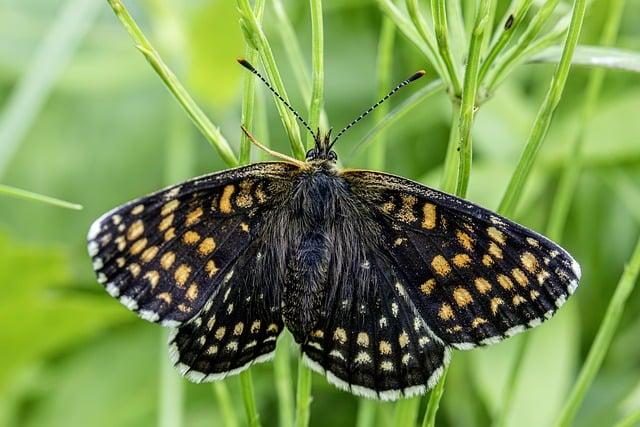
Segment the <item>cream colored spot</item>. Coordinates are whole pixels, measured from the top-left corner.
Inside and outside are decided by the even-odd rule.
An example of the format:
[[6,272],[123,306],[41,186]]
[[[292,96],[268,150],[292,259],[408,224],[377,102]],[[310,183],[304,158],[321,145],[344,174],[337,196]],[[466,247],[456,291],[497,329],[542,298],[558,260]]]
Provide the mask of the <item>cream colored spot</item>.
[[533,273],[537,270],[539,266],[537,258],[534,255],[529,252],[525,252],[521,255],[520,259],[522,263],[526,270],[532,273]]
[[503,256],[502,251],[494,242],[491,242],[489,246],[489,254],[490,254],[494,257],[500,259],[502,259]]
[[360,352],[359,352],[354,361],[358,364],[370,364],[372,360],[370,356],[366,352],[362,351]]
[[148,280],[150,283],[153,290],[157,285],[159,281],[160,277],[158,272],[156,271],[149,271],[145,273],[144,278]]
[[399,220],[407,223],[411,223],[417,220],[414,211],[414,207],[417,202],[417,198],[414,196],[406,194],[401,195],[402,202],[402,206],[398,212],[397,216]]
[[215,325],[216,317],[215,315],[208,320],[207,325],[208,330],[212,330],[213,326]]
[[539,242],[535,239],[531,237],[528,237],[526,240],[528,244],[532,246],[537,248],[540,246]]
[[174,277],[179,287],[180,286],[184,286],[191,272],[191,267],[186,264],[181,264],[176,270],[174,274]]
[[166,303],[167,304],[171,304],[172,300],[171,295],[167,292],[165,292],[158,295],[158,299],[160,299]]
[[211,277],[220,270],[217,268],[214,261],[213,260],[209,260],[206,265],[205,268],[206,272],[208,273],[209,277]]
[[530,297],[532,301],[535,301],[538,297],[540,295],[538,291],[532,290],[530,293]]
[[449,320],[454,318],[454,314],[452,309],[450,305],[446,303],[443,303],[440,308],[438,313],[440,318],[443,320]]
[[433,279],[429,279],[423,283],[420,287],[421,292],[426,295],[432,294],[431,293],[435,287],[436,283],[435,279],[431,278]]
[[191,307],[185,304],[179,304],[177,308],[178,308],[178,310],[184,313],[187,313],[191,311]]
[[529,282],[529,280],[522,270],[518,268],[514,268],[511,272],[513,277],[520,286],[525,287]]
[[164,254],[163,254],[160,260],[161,265],[163,269],[167,270],[170,269],[173,264],[175,260],[175,254],[172,252],[168,252]]
[[183,236],[183,243],[191,245],[196,243],[201,239],[200,235],[196,232],[192,231],[187,231]]
[[357,336],[357,344],[364,347],[368,347],[369,345],[369,338],[368,334],[364,332],[360,332]]
[[147,240],[146,238],[142,238],[142,239],[136,241],[130,248],[130,253],[133,255],[137,255],[141,252],[143,251],[147,244]]
[[494,262],[492,257],[487,254],[486,253],[483,257],[482,261],[484,265],[488,267],[492,266]]
[[475,328],[483,324],[486,324],[487,322],[488,321],[483,318],[479,317],[476,317],[472,322],[472,327]]
[[382,340],[379,344],[379,350],[380,354],[384,355],[388,355],[392,353],[392,348],[390,343],[386,341]]
[[168,202],[163,206],[161,210],[161,214],[162,216],[166,216],[170,214],[178,207],[180,203],[178,200],[175,199]]
[[215,355],[218,351],[218,347],[215,345],[213,345],[209,347],[206,352],[208,356],[209,355]]
[[244,329],[244,324],[241,322],[239,322],[235,325],[234,330],[234,335],[241,335]]
[[472,251],[473,249],[473,244],[474,242],[472,238],[466,233],[460,230],[456,231],[456,236],[458,241],[463,248],[468,251]]
[[407,239],[405,238],[397,238],[394,242],[394,247],[398,247],[407,242]]
[[214,239],[210,237],[208,237],[201,242],[198,248],[198,251],[201,255],[206,256],[210,255],[214,250],[216,246]]
[[441,255],[437,255],[437,256],[433,258],[431,264],[436,273],[442,276],[446,276],[447,275],[451,272],[451,268],[449,264],[446,259],[442,256]]
[[512,300],[512,302],[514,306],[518,306],[521,304],[526,302],[526,299],[520,295],[515,295]]
[[234,185],[227,185],[223,190],[222,195],[220,199],[219,206],[220,211],[227,214],[233,211],[231,200],[231,196],[236,191]]
[[136,221],[130,225],[127,231],[127,239],[131,241],[138,239],[143,233],[144,231],[144,225],[142,221],[143,220],[138,220]]
[[144,205],[140,204],[141,205],[138,205],[132,209],[131,214],[136,215],[137,215],[141,214],[144,210],[145,209]]
[[493,315],[496,315],[498,310],[499,306],[503,304],[505,302],[500,298],[493,298],[491,301],[491,310]]
[[166,232],[164,236],[164,240],[166,241],[173,240],[171,239],[175,238],[175,227],[174,229],[173,227],[166,231]]
[[460,287],[456,288],[453,292],[453,296],[455,300],[457,305],[460,307],[464,307],[473,301],[473,299],[471,295],[467,289]]
[[192,225],[198,222],[200,218],[203,214],[203,212],[202,208],[198,207],[198,208],[188,213],[187,217],[186,218],[185,224],[187,227]]
[[312,333],[312,336],[315,338],[321,339],[324,338],[324,334],[323,330],[318,330],[320,329],[316,330]]
[[404,365],[408,365],[412,357],[411,354],[408,353],[403,355],[401,361]]
[[382,205],[382,209],[384,213],[390,214],[395,208],[395,204],[389,200]]
[[250,332],[254,334],[260,331],[261,321],[259,320],[255,320],[252,324],[250,328]]
[[390,372],[394,370],[394,367],[392,362],[390,361],[383,361],[380,366],[383,371]]
[[513,283],[510,278],[505,275],[501,274],[499,275],[498,275],[497,279],[499,283],[504,289],[509,290],[513,289]]
[[409,337],[407,333],[403,331],[400,335],[399,338],[399,344],[401,348],[405,348],[409,343]]
[[267,197],[264,191],[263,190],[261,182],[257,187],[255,191],[255,194],[257,198],[259,203],[264,203],[267,201]]
[[342,328],[337,328],[334,332],[333,339],[341,343],[341,344],[345,344],[347,340],[347,336],[346,331]]
[[120,236],[115,239],[115,244],[116,242],[118,251],[123,252],[126,247],[126,242],[124,236]]
[[158,227],[159,231],[163,232],[169,228],[173,222],[174,218],[174,214],[171,214],[171,215],[164,217],[160,223]]
[[543,270],[538,273],[537,276],[537,280],[540,285],[542,285],[550,276],[550,275],[547,270]]
[[156,246],[151,246],[144,251],[141,256],[141,260],[146,263],[150,262],[157,254],[158,252],[158,247]]
[[249,193],[247,192],[242,192],[237,196],[236,200],[236,204],[241,208],[248,208],[252,206],[253,204],[253,199]]
[[430,203],[425,203],[423,207],[423,218],[422,227],[426,229],[431,229],[435,228],[436,224],[436,206]]
[[124,266],[126,262],[125,258],[121,257],[120,257],[116,259],[116,264],[117,262],[118,267],[122,267]]
[[123,218],[119,215],[117,214],[112,217],[112,221],[114,225],[119,225],[121,223],[122,219]]
[[215,338],[218,340],[220,340],[224,337],[226,330],[226,328],[224,327],[220,327],[216,330],[215,334]]
[[490,283],[485,279],[480,277],[475,279],[474,284],[477,290],[482,294],[484,294],[490,291],[492,287]]
[[275,323],[271,323],[267,328],[267,332],[273,333],[277,333],[278,331],[278,327]]
[[504,235],[501,231],[494,227],[490,227],[487,229],[488,235],[489,233],[490,238],[497,242],[501,245],[505,245],[505,237]]
[[461,268],[469,266],[471,263],[471,258],[466,254],[460,253],[462,254],[458,254],[453,257],[453,262],[456,266]]
[[249,225],[248,224],[243,222],[240,226],[242,230],[243,231],[248,233],[250,229]]
[[130,264],[128,268],[134,278],[138,276],[139,275],[141,271],[141,267],[136,263],[132,263],[134,264]]
[[194,301],[197,297],[199,292],[198,287],[196,283],[192,283],[187,290],[186,295],[187,299],[191,300],[189,301]]

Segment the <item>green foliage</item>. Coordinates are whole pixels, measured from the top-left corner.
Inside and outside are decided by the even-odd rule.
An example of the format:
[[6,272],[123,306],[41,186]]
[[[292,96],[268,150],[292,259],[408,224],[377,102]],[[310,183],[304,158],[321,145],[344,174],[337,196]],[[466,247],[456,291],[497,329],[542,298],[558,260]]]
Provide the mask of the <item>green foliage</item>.
[[[62,9],[57,2],[11,0],[0,4],[0,179],[6,195],[20,187],[83,204],[82,212],[0,196],[0,394],[0,426],[179,425],[171,416],[188,426],[241,425],[257,415],[261,425],[432,425],[481,426],[492,424],[527,426],[565,425],[594,426],[638,423],[640,403],[637,289],[638,252],[623,276],[640,231],[640,135],[638,75],[640,3],[615,0],[624,11],[619,27],[611,18],[613,1],[590,1],[577,50],[558,67],[568,31],[576,41],[579,28],[570,25],[574,1],[399,1],[266,1],[262,20],[251,2],[151,0],[125,3],[131,15],[115,0],[110,1],[122,22],[115,18],[106,2],[96,9],[85,0],[68,0]],[[171,385],[171,373],[162,374],[166,357],[157,327],[144,324],[114,301],[95,283],[84,247],[88,224],[107,209],[177,180],[249,160],[252,147],[240,144],[241,108],[257,139],[299,157],[305,153],[299,127],[289,112],[258,85],[241,83],[253,80],[233,59],[254,53],[255,64],[313,125],[342,127],[394,83],[423,67],[429,76],[391,101],[381,112],[345,135],[336,148],[345,167],[378,167],[435,186],[467,193],[469,199],[495,209],[512,180],[508,215],[537,230],[549,230],[582,262],[583,282],[577,293],[557,317],[531,332],[487,349],[456,353],[446,379],[429,398],[396,403],[364,402],[337,390],[306,369],[299,370],[298,407],[293,407],[297,353],[287,341],[281,343],[275,363],[255,367],[240,381],[237,376],[215,385]],[[611,70],[595,79],[590,68],[568,67],[569,59],[581,66],[600,66]],[[526,157],[527,167],[516,167],[527,140],[535,139]],[[512,12],[516,18],[508,32],[504,26]]]

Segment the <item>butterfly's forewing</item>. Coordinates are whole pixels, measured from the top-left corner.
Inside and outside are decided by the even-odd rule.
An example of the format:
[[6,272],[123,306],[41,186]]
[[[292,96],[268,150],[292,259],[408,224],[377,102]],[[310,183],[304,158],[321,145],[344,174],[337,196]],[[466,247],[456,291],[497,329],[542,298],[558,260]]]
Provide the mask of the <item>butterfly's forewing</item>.
[[377,254],[362,242],[368,264],[365,269],[368,274],[343,276],[339,283],[333,283],[328,287],[338,294],[329,298],[330,304],[314,330],[302,346],[306,362],[315,370],[327,375],[328,380],[343,389],[361,396],[391,400],[423,393],[436,383],[449,359],[449,350],[438,338],[433,335],[400,284],[401,278],[384,254]]
[[126,204],[104,215],[93,224],[88,235],[88,248],[98,280],[104,285],[109,293],[144,319],[170,326],[177,326],[196,316],[206,302],[216,295],[226,275],[243,256],[262,226],[265,212],[272,208],[281,183],[288,182],[289,173],[296,167],[285,163],[262,163],[197,178]]
[[349,171],[341,174],[350,184],[355,195],[367,204],[371,213],[382,228],[382,249],[391,257],[394,269],[404,272],[406,278],[401,284],[432,332],[444,342],[460,349],[466,349],[499,341],[540,323],[553,315],[556,311],[576,289],[580,274],[579,265],[565,250],[542,236],[476,205],[405,179],[385,174],[365,171]]

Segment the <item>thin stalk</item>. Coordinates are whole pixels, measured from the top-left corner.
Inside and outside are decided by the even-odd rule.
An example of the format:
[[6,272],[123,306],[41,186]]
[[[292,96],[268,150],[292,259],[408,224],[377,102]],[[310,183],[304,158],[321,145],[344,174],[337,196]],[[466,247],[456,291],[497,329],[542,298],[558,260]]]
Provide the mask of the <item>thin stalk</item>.
[[482,84],[489,70],[498,56],[524,23],[524,19],[531,6],[532,6],[533,0],[521,0],[515,8],[509,13],[504,23],[505,25],[508,21],[512,22],[510,26],[503,25],[502,29],[500,29],[500,35],[497,41],[492,45],[490,50],[484,61],[480,70],[479,81]]
[[260,427],[260,422],[255,400],[253,384],[251,372],[250,370],[246,370],[239,374],[240,378],[242,392],[245,409],[247,425],[251,427]]
[[476,101],[478,89],[478,75],[480,64],[483,41],[487,34],[492,0],[481,0],[477,15],[475,21],[471,38],[468,60],[466,68],[460,110],[460,117],[459,121],[460,133],[459,153],[460,157],[458,171],[458,176],[456,188],[456,194],[460,197],[465,197],[467,191],[471,168],[472,156],[472,150],[471,131],[476,108]]
[[[289,100],[271,48],[269,43],[248,0],[236,0],[238,9],[241,16],[241,26],[244,32],[246,38],[258,51],[268,79],[274,87],[288,103]],[[305,150],[301,140],[300,131],[295,117],[278,98],[274,96],[280,117],[287,132],[293,155],[299,159],[303,159],[305,155]]]
[[402,399],[395,403],[394,419],[392,425],[392,426],[399,427],[415,426],[417,418],[420,402],[420,398],[416,398],[406,399]]
[[459,70],[453,57],[449,43],[450,36],[447,21],[447,17],[445,0],[431,0],[432,17],[433,16],[436,38],[440,54],[444,62],[449,74],[452,83],[454,96],[458,97],[461,93],[461,86],[459,74]]
[[461,64],[464,59],[462,56],[464,52],[468,51],[468,44],[463,15],[462,14],[461,1],[457,0],[445,2],[448,9],[449,22],[451,30],[451,39],[453,47],[452,52],[457,55],[456,61]]
[[587,392],[599,370],[610,345],[623,313],[628,298],[634,288],[640,272],[640,238],[636,244],[634,251],[625,269],[608,306],[600,327],[576,382],[555,424],[556,427],[563,427],[570,426]]
[[[377,61],[377,76],[378,98],[382,98],[389,91],[391,84],[391,77],[393,69],[393,53],[395,41],[395,25],[387,16],[383,17],[378,44]],[[385,166],[385,161],[387,145],[386,136],[386,132],[378,132],[375,141],[376,143],[370,147],[368,154],[368,168],[375,170],[383,170]],[[390,106],[388,103],[383,103],[374,113],[374,120],[377,125],[388,115]]]
[[298,359],[298,374],[296,400],[296,414],[295,427],[308,427],[310,416],[312,377],[312,373],[310,369],[305,366],[301,358]]
[[274,364],[274,372],[276,391],[278,398],[278,425],[282,427],[292,427],[294,422],[293,395],[293,387],[291,379],[290,354],[290,336],[286,332],[280,339],[276,348],[276,352]]
[[[241,121],[244,127],[250,131],[253,131],[253,125],[255,109],[255,92],[256,80],[253,74],[246,73],[244,83],[244,92],[243,97]],[[246,134],[242,131],[241,135],[239,161],[242,166],[250,162],[252,144]],[[250,43],[246,43],[245,50],[245,56],[248,61],[253,64],[258,60],[258,53]],[[261,23],[265,4],[265,0],[256,0],[254,6],[254,10],[259,23]]]
[[444,389],[446,381],[446,377],[448,370],[448,366],[444,371],[440,380],[430,394],[429,397],[427,409],[422,423],[422,427],[435,427],[435,422],[437,413],[442,396],[444,393]]
[[[322,8],[322,0],[309,0],[310,4],[311,25],[312,37],[312,91],[309,112],[309,123],[312,130],[319,129],[321,112],[323,107],[324,101],[324,38]],[[313,136],[309,134],[307,142],[307,148],[313,148],[315,142]]]
[[459,118],[460,120],[460,104],[453,103],[454,111],[452,112],[449,138],[443,168],[443,173],[441,178],[440,187],[443,191],[450,193],[454,193],[456,189],[456,185],[459,159],[457,148],[459,147],[460,135]]
[[221,418],[225,427],[238,427],[239,423],[235,412],[234,405],[227,387],[223,381],[217,381],[212,384],[213,390],[221,412],[222,416]]
[[101,8],[100,3],[94,0],[68,0],[50,26],[25,70],[8,97],[0,115],[0,177],[4,174],[5,169],[12,159],[20,144],[40,112],[57,79],[86,33],[91,27]]
[[34,201],[72,210],[81,210],[83,209],[82,205],[69,202],[48,196],[9,186],[0,184],[0,195],[12,197],[25,200]]
[[372,427],[375,425],[376,413],[377,402],[373,400],[367,399],[359,399],[358,404],[358,409],[357,416],[356,427]]
[[571,65],[571,61],[579,38],[586,7],[586,0],[575,0],[568,34],[565,42],[561,59],[555,72],[548,92],[535,120],[533,127],[515,171],[499,206],[499,212],[507,216],[512,216],[520,198],[542,142],[547,134],[553,116],[562,96]]
[[170,331],[164,329],[160,331],[160,361],[159,384],[159,404],[157,424],[158,427],[179,427],[183,425],[184,390],[181,378],[168,360],[167,347]]

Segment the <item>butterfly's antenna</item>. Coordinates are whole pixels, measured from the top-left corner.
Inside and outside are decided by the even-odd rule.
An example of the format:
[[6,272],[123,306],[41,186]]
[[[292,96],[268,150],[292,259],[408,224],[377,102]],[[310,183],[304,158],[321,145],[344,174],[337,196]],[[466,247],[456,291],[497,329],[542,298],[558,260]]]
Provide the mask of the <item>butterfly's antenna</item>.
[[285,105],[304,126],[310,133],[315,139],[317,137],[308,124],[292,106],[286,101],[266,79],[257,71],[253,65],[243,58],[238,58],[237,62],[245,68],[257,76],[277,98]]
[[388,99],[401,89],[409,84],[414,81],[424,76],[427,73],[423,70],[420,70],[405,80],[400,83],[392,90],[389,93],[350,123],[337,134],[332,141],[328,148],[329,151],[339,138],[348,130],[369,114]]
[[286,155],[270,149],[257,141],[251,133],[247,129],[243,124],[241,128],[251,143],[252,143],[272,156],[294,164],[301,168],[305,168],[305,163],[301,161]]

